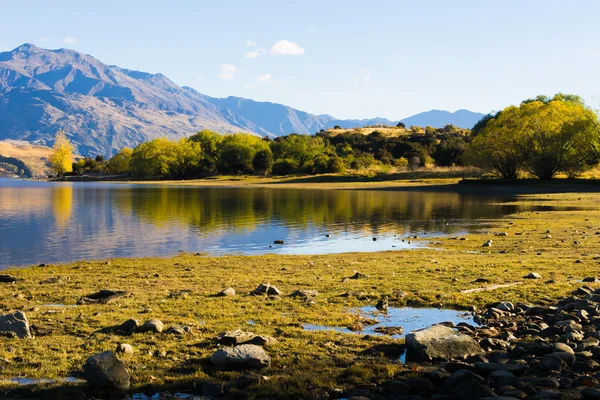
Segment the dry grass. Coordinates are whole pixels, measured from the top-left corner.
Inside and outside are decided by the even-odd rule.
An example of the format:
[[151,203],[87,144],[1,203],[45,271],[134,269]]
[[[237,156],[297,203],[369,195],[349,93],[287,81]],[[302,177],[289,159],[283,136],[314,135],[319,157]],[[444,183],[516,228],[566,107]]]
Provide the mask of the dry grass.
[[38,145],[34,145],[24,141],[5,140],[0,142],[0,156],[14,158],[21,160],[30,168],[34,176],[46,176],[51,171],[48,165],[48,159],[52,151],[49,147]]

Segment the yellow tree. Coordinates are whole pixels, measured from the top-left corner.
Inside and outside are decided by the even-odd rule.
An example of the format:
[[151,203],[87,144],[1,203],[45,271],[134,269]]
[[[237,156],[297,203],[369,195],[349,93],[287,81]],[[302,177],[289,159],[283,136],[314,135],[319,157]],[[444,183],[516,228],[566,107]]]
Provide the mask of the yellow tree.
[[53,171],[59,176],[63,176],[64,174],[72,171],[72,162],[73,146],[68,139],[64,130],[60,129],[57,133],[55,138],[55,142],[53,146],[53,151],[49,159]]

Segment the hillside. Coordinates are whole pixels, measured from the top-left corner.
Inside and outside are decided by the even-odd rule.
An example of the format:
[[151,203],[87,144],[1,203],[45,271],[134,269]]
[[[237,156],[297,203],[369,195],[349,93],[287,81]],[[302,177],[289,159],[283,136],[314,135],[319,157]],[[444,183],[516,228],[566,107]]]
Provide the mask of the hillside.
[[[159,137],[177,138],[189,136],[202,129],[209,129],[222,133],[242,131],[272,137],[293,133],[309,134],[338,125],[345,128],[378,124],[394,125],[398,122],[380,118],[358,120],[340,120],[328,115],[315,115],[276,103],[260,102],[236,97],[214,98],[204,95],[189,87],[180,87],[163,75],[130,70],[105,64],[93,57],[68,49],[46,50],[27,43],[11,51],[0,53],[0,139],[25,140],[36,144],[51,145],[56,131],[61,128],[68,132],[77,152],[83,155],[110,154],[124,146],[133,147],[142,142]],[[405,119],[418,118],[418,122],[409,123],[439,127],[449,123],[469,129],[482,115],[461,109],[458,113],[432,111]]]
[[23,176],[32,177],[43,177],[47,175],[50,169],[48,165],[48,159],[52,150],[48,147],[37,145],[33,145],[24,141],[5,140],[0,142],[0,176],[10,176],[21,175],[19,170],[23,170]]

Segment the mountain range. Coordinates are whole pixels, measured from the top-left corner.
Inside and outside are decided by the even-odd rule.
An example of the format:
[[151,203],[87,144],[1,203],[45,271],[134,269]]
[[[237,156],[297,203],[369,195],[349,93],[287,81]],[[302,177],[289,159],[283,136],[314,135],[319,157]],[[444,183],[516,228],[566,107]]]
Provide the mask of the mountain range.
[[[293,133],[309,134],[338,125],[345,128],[379,124],[395,125],[399,122],[380,118],[353,120],[341,120],[328,115],[315,115],[280,104],[255,101],[238,97],[216,98],[204,95],[189,87],[180,87],[163,75],[130,70],[105,64],[93,57],[68,49],[46,50],[27,43],[11,51],[0,53],[0,139],[24,140],[34,144],[51,145],[57,130],[61,128],[67,132],[80,155],[104,154],[108,156],[124,146],[133,147],[144,141],[159,137],[179,138],[189,136],[202,129],[210,129],[221,133],[244,132],[273,137]],[[453,113],[439,110],[432,110],[401,120],[408,126],[412,125],[440,127],[447,124],[452,124],[465,128],[471,127],[484,115],[466,110],[459,110]]]

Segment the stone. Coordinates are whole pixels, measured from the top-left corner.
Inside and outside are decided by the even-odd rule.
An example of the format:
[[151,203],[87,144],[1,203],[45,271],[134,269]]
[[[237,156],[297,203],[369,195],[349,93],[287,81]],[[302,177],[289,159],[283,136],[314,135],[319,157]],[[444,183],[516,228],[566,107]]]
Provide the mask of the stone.
[[123,343],[118,345],[116,351],[117,353],[132,354],[133,354],[133,349],[131,345]]
[[489,363],[485,362],[477,362],[474,364],[475,370],[485,375],[491,374],[495,371],[506,371],[518,376],[523,374],[528,370],[528,365],[514,364]]
[[129,373],[121,361],[111,351],[107,351],[89,357],[83,367],[83,376],[92,388],[112,388],[122,390],[128,389],[130,385],[130,378]]
[[281,295],[281,291],[276,287],[272,285],[269,283],[262,283],[250,294],[257,295],[265,295],[277,296]]
[[181,325],[171,325],[165,332],[166,334],[170,334],[182,336],[186,334],[191,332],[191,328],[189,326]]
[[533,272],[531,272],[523,278],[528,279],[542,279],[542,277],[539,273]]
[[459,370],[446,379],[444,383],[445,386],[452,389],[462,382],[471,379],[475,379],[481,383],[485,383],[485,379],[479,375],[465,369],[461,369],[463,370]]
[[554,353],[543,356],[539,363],[539,367],[549,371],[560,371],[566,365],[559,356],[555,355],[559,353]]
[[376,309],[382,311],[387,311],[389,304],[389,300],[387,296],[384,296],[384,297],[380,299],[376,305]]
[[13,313],[0,316],[0,332],[12,332],[19,338],[30,338],[32,337],[28,320],[26,316],[23,312],[18,311]]
[[232,287],[228,287],[230,288],[227,288],[218,293],[217,296],[222,297],[228,297],[235,296],[236,292],[235,291]]
[[297,290],[291,293],[290,296],[291,297],[309,298],[316,297],[320,294],[317,290],[312,290],[304,289],[302,290]]
[[433,390],[433,384],[427,379],[419,377],[414,377],[406,380],[406,384],[410,387],[411,391],[417,392],[429,392]]
[[106,304],[114,301],[128,294],[127,292],[123,291],[103,290],[99,291],[91,294],[80,298],[77,304],[79,305],[92,304]]
[[495,308],[505,312],[510,312],[514,311],[515,307],[514,307],[513,303],[509,302],[500,302]]
[[553,352],[565,352],[569,353],[574,354],[574,350],[571,347],[564,343],[558,342],[552,344],[552,348]]
[[223,369],[229,370],[233,370],[251,368],[263,368],[270,365],[271,359],[261,346],[247,344],[243,344],[230,348],[223,348],[216,351],[210,358],[211,363]]
[[69,281],[71,277],[67,276],[51,276],[41,281],[40,284],[63,284]]
[[407,348],[407,360],[422,361],[427,361],[437,359],[445,360],[462,359],[466,357],[485,353],[479,345],[474,339],[469,336],[457,332],[450,328],[443,325],[435,325],[427,328],[411,332],[405,337]]
[[140,332],[147,332],[160,333],[163,331],[164,325],[160,320],[156,319],[152,319],[146,322],[137,329]]
[[20,279],[16,277],[11,275],[5,274],[0,274],[0,283],[13,283],[18,281]]
[[248,344],[258,345],[260,346],[269,345],[273,344],[277,342],[274,338],[267,336],[257,335],[251,332],[245,332],[238,329],[238,330],[221,333],[217,338],[217,342],[220,344],[237,346],[235,345]]
[[115,328],[115,331],[126,334],[131,334],[137,330],[140,325],[139,321],[138,321],[134,319],[129,319],[120,325]]
[[600,400],[600,390],[595,388],[585,388],[580,391],[580,392],[584,400]]
[[495,393],[487,386],[481,383],[476,379],[471,378],[471,379],[462,382],[456,386],[455,391],[459,397],[463,400],[478,400],[487,397],[497,397],[496,393]]

